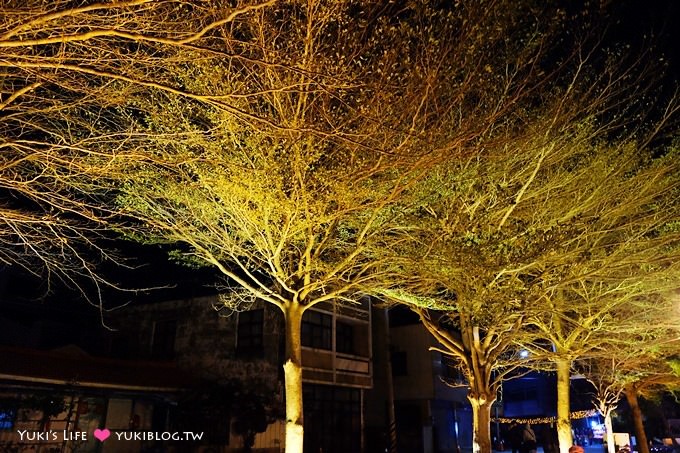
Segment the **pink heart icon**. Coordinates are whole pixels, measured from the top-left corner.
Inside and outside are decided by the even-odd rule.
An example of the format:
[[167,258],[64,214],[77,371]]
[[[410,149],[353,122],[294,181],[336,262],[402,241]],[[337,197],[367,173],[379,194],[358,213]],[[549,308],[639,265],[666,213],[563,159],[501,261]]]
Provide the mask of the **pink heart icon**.
[[96,437],[99,441],[103,442],[104,441],[109,437],[111,433],[110,430],[105,428],[106,429],[95,429],[94,433],[94,437]]

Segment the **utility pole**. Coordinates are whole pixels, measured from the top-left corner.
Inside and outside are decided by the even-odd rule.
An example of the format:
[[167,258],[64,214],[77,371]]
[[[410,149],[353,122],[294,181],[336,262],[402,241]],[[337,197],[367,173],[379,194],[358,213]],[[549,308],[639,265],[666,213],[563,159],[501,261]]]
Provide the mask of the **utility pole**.
[[390,333],[389,312],[389,308],[384,308],[384,317],[385,337],[386,345],[385,349],[387,353],[386,362],[386,377],[388,402],[389,444],[389,453],[397,453],[397,439],[396,422],[394,398],[394,390],[392,368],[392,350]]

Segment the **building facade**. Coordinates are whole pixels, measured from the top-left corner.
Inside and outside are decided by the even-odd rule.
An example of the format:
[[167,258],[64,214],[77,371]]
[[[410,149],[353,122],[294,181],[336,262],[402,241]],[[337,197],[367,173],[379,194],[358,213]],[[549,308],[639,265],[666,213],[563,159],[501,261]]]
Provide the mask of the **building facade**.
[[[256,305],[247,310],[223,316],[214,308],[220,305],[216,295],[199,298],[177,300],[130,307],[123,311],[116,321],[119,331],[112,341],[112,350],[122,355],[155,360],[171,360],[180,368],[211,382],[221,383],[237,381],[248,383],[268,399],[270,405],[279,405],[278,417],[282,417],[284,343],[283,318],[279,310],[266,304]],[[368,300],[356,305],[342,306],[331,304],[320,304],[304,312],[302,323],[302,348],[305,451],[317,453],[348,453],[364,451],[364,405],[365,391],[373,386],[371,355],[371,313]],[[284,436],[283,421],[271,421],[265,432],[255,435],[255,449],[283,449]],[[231,439],[229,445],[238,448]]]
[[429,348],[436,345],[435,341],[413,314],[405,308],[390,309],[388,315],[386,310],[375,311],[373,331],[375,382],[390,383],[386,374],[391,369],[391,386],[375,385],[368,396],[367,433],[371,447],[366,451],[384,451],[389,444],[389,405],[393,403],[396,425],[398,451],[430,453],[442,453],[457,452],[472,446],[472,413],[466,397],[467,389],[453,363]]
[[[102,453],[124,451],[134,452],[149,451],[160,443],[151,439],[131,438],[128,433],[137,432],[163,432],[169,430],[168,419],[169,411],[176,403],[180,392],[195,385],[194,379],[170,363],[123,360],[93,357],[74,346],[48,350],[39,350],[0,345],[0,428],[0,450],[15,452],[59,452]],[[110,432],[110,438],[103,444],[93,436],[94,430],[105,426]],[[124,433],[131,439],[120,440]],[[187,446],[195,444],[189,440]]]

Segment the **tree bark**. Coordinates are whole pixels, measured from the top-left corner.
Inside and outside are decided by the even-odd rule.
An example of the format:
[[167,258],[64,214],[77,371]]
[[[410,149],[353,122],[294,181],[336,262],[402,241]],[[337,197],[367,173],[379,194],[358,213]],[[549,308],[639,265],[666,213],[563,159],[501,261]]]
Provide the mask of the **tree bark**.
[[637,450],[640,453],[649,453],[649,446],[644,427],[642,419],[642,414],[638,402],[637,391],[633,385],[627,386],[624,392],[632,414],[636,436]]
[[285,321],[285,352],[284,375],[286,408],[285,453],[302,453],[304,433],[303,422],[303,402],[301,344],[301,329],[302,307],[294,303],[290,303],[284,311]]
[[491,440],[490,424],[491,418],[491,408],[494,398],[476,397],[469,395],[468,398],[471,403],[473,415],[473,453],[491,453],[492,449]]
[[570,418],[570,372],[571,362],[567,359],[559,359],[556,361],[557,381],[557,429],[560,453],[567,453],[573,442]]
[[606,438],[607,446],[608,453],[615,453],[614,437],[613,433],[613,429],[611,415],[612,410],[607,410],[604,416],[606,434]]

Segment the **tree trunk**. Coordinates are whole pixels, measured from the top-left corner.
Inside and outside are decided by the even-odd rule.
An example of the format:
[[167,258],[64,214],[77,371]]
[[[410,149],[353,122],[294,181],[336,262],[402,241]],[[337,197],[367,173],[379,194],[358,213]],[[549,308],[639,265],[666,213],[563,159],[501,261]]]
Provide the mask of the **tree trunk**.
[[624,393],[625,393],[632,415],[635,429],[637,446],[637,451],[640,453],[649,453],[649,446],[643,424],[641,411],[638,403],[637,392],[634,386],[627,386]]
[[567,453],[573,442],[570,418],[570,370],[571,362],[566,359],[559,359],[556,361],[557,381],[557,429],[560,453]]
[[302,453],[304,432],[303,423],[303,400],[302,377],[301,348],[301,328],[302,308],[298,304],[290,303],[284,312],[285,320],[285,362],[283,366],[284,370],[286,413],[285,446],[285,453]]
[[493,398],[489,399],[482,397],[467,396],[471,403],[473,415],[473,453],[491,453],[492,449],[491,441],[490,422],[491,407],[493,402]]
[[612,410],[607,410],[604,416],[606,434],[606,438],[607,446],[608,453],[615,453],[614,437],[613,430],[611,415]]

